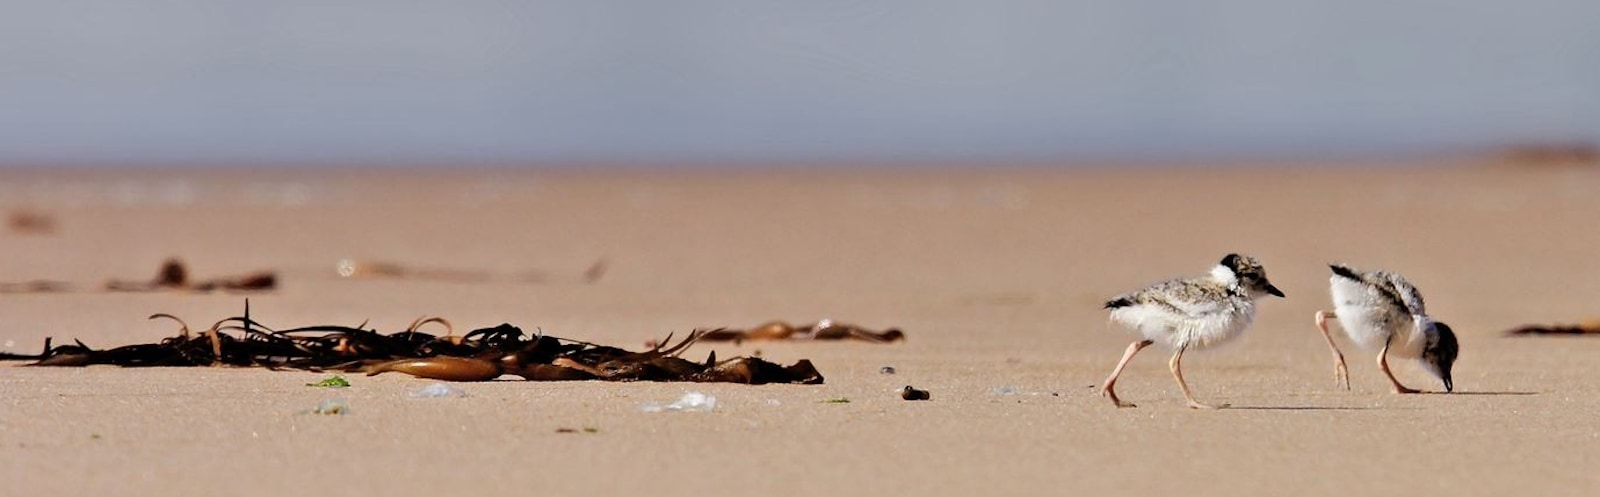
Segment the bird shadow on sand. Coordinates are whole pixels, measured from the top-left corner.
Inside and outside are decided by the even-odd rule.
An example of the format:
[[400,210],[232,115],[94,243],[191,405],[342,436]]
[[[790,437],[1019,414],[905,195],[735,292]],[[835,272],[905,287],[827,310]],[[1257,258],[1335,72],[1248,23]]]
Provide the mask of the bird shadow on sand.
[[1528,391],[1464,391],[1448,392],[1427,391],[1418,393],[1422,395],[1431,395],[1452,396],[1456,395],[1471,396],[1523,396],[1540,395],[1546,392]]
[[[1276,411],[1348,411],[1371,410],[1413,410],[1418,408],[1404,407],[1343,406],[1274,406],[1248,405],[1244,406],[1232,405],[1223,410],[1253,410]],[[1546,393],[1535,391],[1461,391],[1451,392],[1423,391],[1414,395],[1426,395],[1449,396],[1455,395],[1470,396],[1527,396],[1540,395]]]
[[1376,410],[1392,410],[1395,408],[1386,408],[1359,406],[1240,406],[1236,405],[1224,408],[1221,410],[1251,410],[1274,411],[1353,411]]

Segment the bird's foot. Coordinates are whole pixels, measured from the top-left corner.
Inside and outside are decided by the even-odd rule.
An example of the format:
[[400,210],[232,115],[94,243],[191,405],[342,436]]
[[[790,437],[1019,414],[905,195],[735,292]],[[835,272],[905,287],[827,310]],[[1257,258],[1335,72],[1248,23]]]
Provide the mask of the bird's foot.
[[1347,367],[1343,364],[1337,364],[1334,375],[1335,385],[1347,391],[1351,389],[1349,381]]
[[1392,390],[1394,394],[1416,394],[1421,392],[1421,390],[1395,385]]
[[1137,407],[1135,404],[1119,399],[1111,388],[1108,386],[1101,388],[1100,392],[1102,396],[1107,397],[1112,401],[1117,408],[1133,408]]

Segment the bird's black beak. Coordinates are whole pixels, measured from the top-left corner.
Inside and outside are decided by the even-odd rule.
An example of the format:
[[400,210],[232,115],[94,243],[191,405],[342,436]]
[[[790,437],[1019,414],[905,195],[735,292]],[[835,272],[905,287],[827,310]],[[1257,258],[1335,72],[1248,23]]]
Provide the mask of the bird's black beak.
[[1265,290],[1267,294],[1281,298],[1286,298],[1285,294],[1280,290],[1273,285],[1269,283],[1266,286]]

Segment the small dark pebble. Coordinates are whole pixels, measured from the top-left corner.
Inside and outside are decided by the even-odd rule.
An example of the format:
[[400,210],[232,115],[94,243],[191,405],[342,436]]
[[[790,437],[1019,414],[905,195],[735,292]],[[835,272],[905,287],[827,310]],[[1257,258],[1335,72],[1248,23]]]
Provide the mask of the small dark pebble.
[[920,390],[908,385],[902,389],[901,394],[902,399],[909,401],[915,401],[930,400],[931,396],[929,392],[925,390]]
[[885,366],[879,369],[880,374],[891,375],[896,374],[897,370],[891,366]]

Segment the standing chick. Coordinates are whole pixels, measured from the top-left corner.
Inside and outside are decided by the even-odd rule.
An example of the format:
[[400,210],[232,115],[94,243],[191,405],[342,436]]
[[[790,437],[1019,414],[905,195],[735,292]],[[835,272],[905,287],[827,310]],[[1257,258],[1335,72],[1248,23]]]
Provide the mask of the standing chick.
[[1131,344],[1100,390],[1118,407],[1136,407],[1119,399],[1113,390],[1117,379],[1130,360],[1143,348],[1158,342],[1176,350],[1169,363],[1170,369],[1191,408],[1212,409],[1219,407],[1201,403],[1195,400],[1181,372],[1181,360],[1185,350],[1209,347],[1240,335],[1252,323],[1255,312],[1255,300],[1265,295],[1284,297],[1283,293],[1268,281],[1264,268],[1253,258],[1230,253],[1205,277],[1167,281],[1115,297],[1103,305],[1110,310],[1110,318],[1139,332],[1144,338]]
[[1459,351],[1457,338],[1449,326],[1433,320],[1427,315],[1421,293],[1399,274],[1382,271],[1364,272],[1342,265],[1330,265],[1333,274],[1329,282],[1335,311],[1318,311],[1315,316],[1316,323],[1330,347],[1335,360],[1335,382],[1349,390],[1348,372],[1342,354],[1329,334],[1327,320],[1335,317],[1349,338],[1365,349],[1380,349],[1376,362],[1390,381],[1393,392],[1402,394],[1419,392],[1400,383],[1389,369],[1387,357],[1391,352],[1400,357],[1419,360],[1426,371],[1442,381],[1446,392],[1453,391],[1452,368]]

